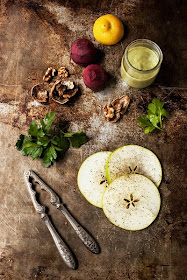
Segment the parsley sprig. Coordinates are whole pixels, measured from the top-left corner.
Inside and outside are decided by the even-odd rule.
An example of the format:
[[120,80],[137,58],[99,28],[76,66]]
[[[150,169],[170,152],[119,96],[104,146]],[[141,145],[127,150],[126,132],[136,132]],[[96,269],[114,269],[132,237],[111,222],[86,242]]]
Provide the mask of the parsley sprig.
[[145,134],[147,134],[151,132],[155,129],[159,129],[159,130],[163,131],[163,127],[162,122],[164,118],[164,117],[169,118],[169,113],[163,108],[164,104],[165,103],[156,98],[155,98],[151,101],[153,102],[148,105],[147,115],[143,115],[137,119],[138,122],[140,127],[145,127],[145,131],[144,129]]
[[20,135],[16,145],[17,150],[22,151],[22,156],[32,156],[33,160],[37,158],[41,158],[45,167],[49,167],[57,158],[65,153],[69,148],[71,143],[72,147],[79,147],[87,142],[87,138],[84,132],[67,132],[67,127],[53,126],[53,123],[55,119],[55,112],[51,112],[50,114],[46,114],[45,119],[40,118],[40,123],[38,126],[35,121],[31,121],[30,127],[28,131],[29,137],[22,134]]

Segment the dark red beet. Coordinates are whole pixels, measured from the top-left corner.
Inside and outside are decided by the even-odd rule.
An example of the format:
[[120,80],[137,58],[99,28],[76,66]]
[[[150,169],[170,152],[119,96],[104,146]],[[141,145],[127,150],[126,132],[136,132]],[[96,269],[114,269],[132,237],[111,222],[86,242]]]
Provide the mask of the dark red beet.
[[97,51],[93,44],[93,43],[86,39],[79,39],[75,41],[74,41],[71,47],[71,57],[74,62],[81,65],[87,65],[91,63],[95,60]]
[[87,66],[84,71],[83,76],[83,80],[86,86],[91,89],[94,90],[98,90],[104,87],[105,84],[107,80],[107,74],[105,70],[100,66],[96,64],[92,64],[88,66]]

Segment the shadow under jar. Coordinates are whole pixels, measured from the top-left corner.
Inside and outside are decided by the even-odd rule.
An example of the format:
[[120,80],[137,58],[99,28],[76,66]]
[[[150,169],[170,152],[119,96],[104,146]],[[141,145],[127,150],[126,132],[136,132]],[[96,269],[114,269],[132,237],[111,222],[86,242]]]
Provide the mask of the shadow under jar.
[[130,86],[134,88],[144,88],[152,84],[156,77],[160,69],[161,64],[163,59],[163,55],[161,50],[157,44],[149,40],[145,39],[139,39],[132,42],[128,45],[122,58],[121,65],[121,75],[124,81]]

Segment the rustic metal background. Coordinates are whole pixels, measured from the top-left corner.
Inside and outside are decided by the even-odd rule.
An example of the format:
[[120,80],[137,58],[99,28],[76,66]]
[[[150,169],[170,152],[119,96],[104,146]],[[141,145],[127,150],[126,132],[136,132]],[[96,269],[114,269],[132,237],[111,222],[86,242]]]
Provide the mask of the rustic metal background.
[[[128,0],[69,1],[27,1],[1,0],[0,35],[0,155],[1,159],[0,176],[0,279],[5,280],[88,280],[128,280],[182,280],[186,279],[185,259],[186,245],[186,179],[186,144],[187,134],[185,62],[186,52],[184,37],[185,21],[185,1]],[[76,180],[78,169],[85,158],[95,152],[102,150],[112,150],[124,144],[138,144],[150,149],[158,156],[162,164],[164,175],[160,188],[162,203],[160,214],[154,223],[146,229],[138,232],[129,232],[116,227],[107,220],[101,210],[89,204],[78,191]],[[85,248],[63,216],[49,204],[47,195],[42,194],[41,200],[49,207],[49,213],[58,231],[70,246],[77,257],[79,264],[78,270],[72,271],[65,266],[45,226],[35,212],[24,182],[23,174],[26,169],[34,169],[62,197],[64,202],[77,219],[98,241],[102,250],[100,255],[93,255]],[[54,109],[57,117],[70,122],[72,130],[84,130],[89,138],[89,142],[78,149],[71,148],[61,160],[46,170],[40,161],[24,157],[14,147],[20,133],[26,133],[31,119],[38,119]],[[135,90],[124,84],[120,76],[120,62],[126,46],[136,38],[145,38],[155,41],[161,48],[164,54],[164,61],[159,75],[154,84],[144,90]],[[31,99],[30,90],[34,84],[42,81],[43,74],[49,66],[66,66],[81,89],[81,94],[63,106],[53,103],[39,106]],[[110,75],[110,82],[105,90],[95,93],[85,87],[82,78],[83,68],[70,61],[70,45],[76,38],[89,38],[101,52],[100,63]],[[125,36],[121,42],[113,46],[102,46],[93,39],[92,27],[94,22],[100,15],[112,13],[120,17],[125,26]],[[146,136],[142,129],[138,127],[136,118],[141,115],[153,97],[157,97],[165,102],[170,118],[165,123],[165,133],[155,132]],[[104,120],[103,107],[115,98],[125,94],[130,95],[131,104],[126,115],[118,122],[114,124],[108,123]]]

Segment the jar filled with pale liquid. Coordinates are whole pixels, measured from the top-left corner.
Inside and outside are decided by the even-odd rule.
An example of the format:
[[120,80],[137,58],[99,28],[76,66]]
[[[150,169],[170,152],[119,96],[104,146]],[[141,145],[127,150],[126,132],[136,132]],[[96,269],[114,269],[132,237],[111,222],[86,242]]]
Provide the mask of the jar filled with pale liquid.
[[161,64],[163,59],[163,55],[161,50],[159,46],[155,43],[149,40],[145,39],[139,39],[134,41],[128,45],[122,58],[121,65],[121,75],[124,81],[130,86],[136,88],[144,88],[152,84],[156,77],[160,69]]

